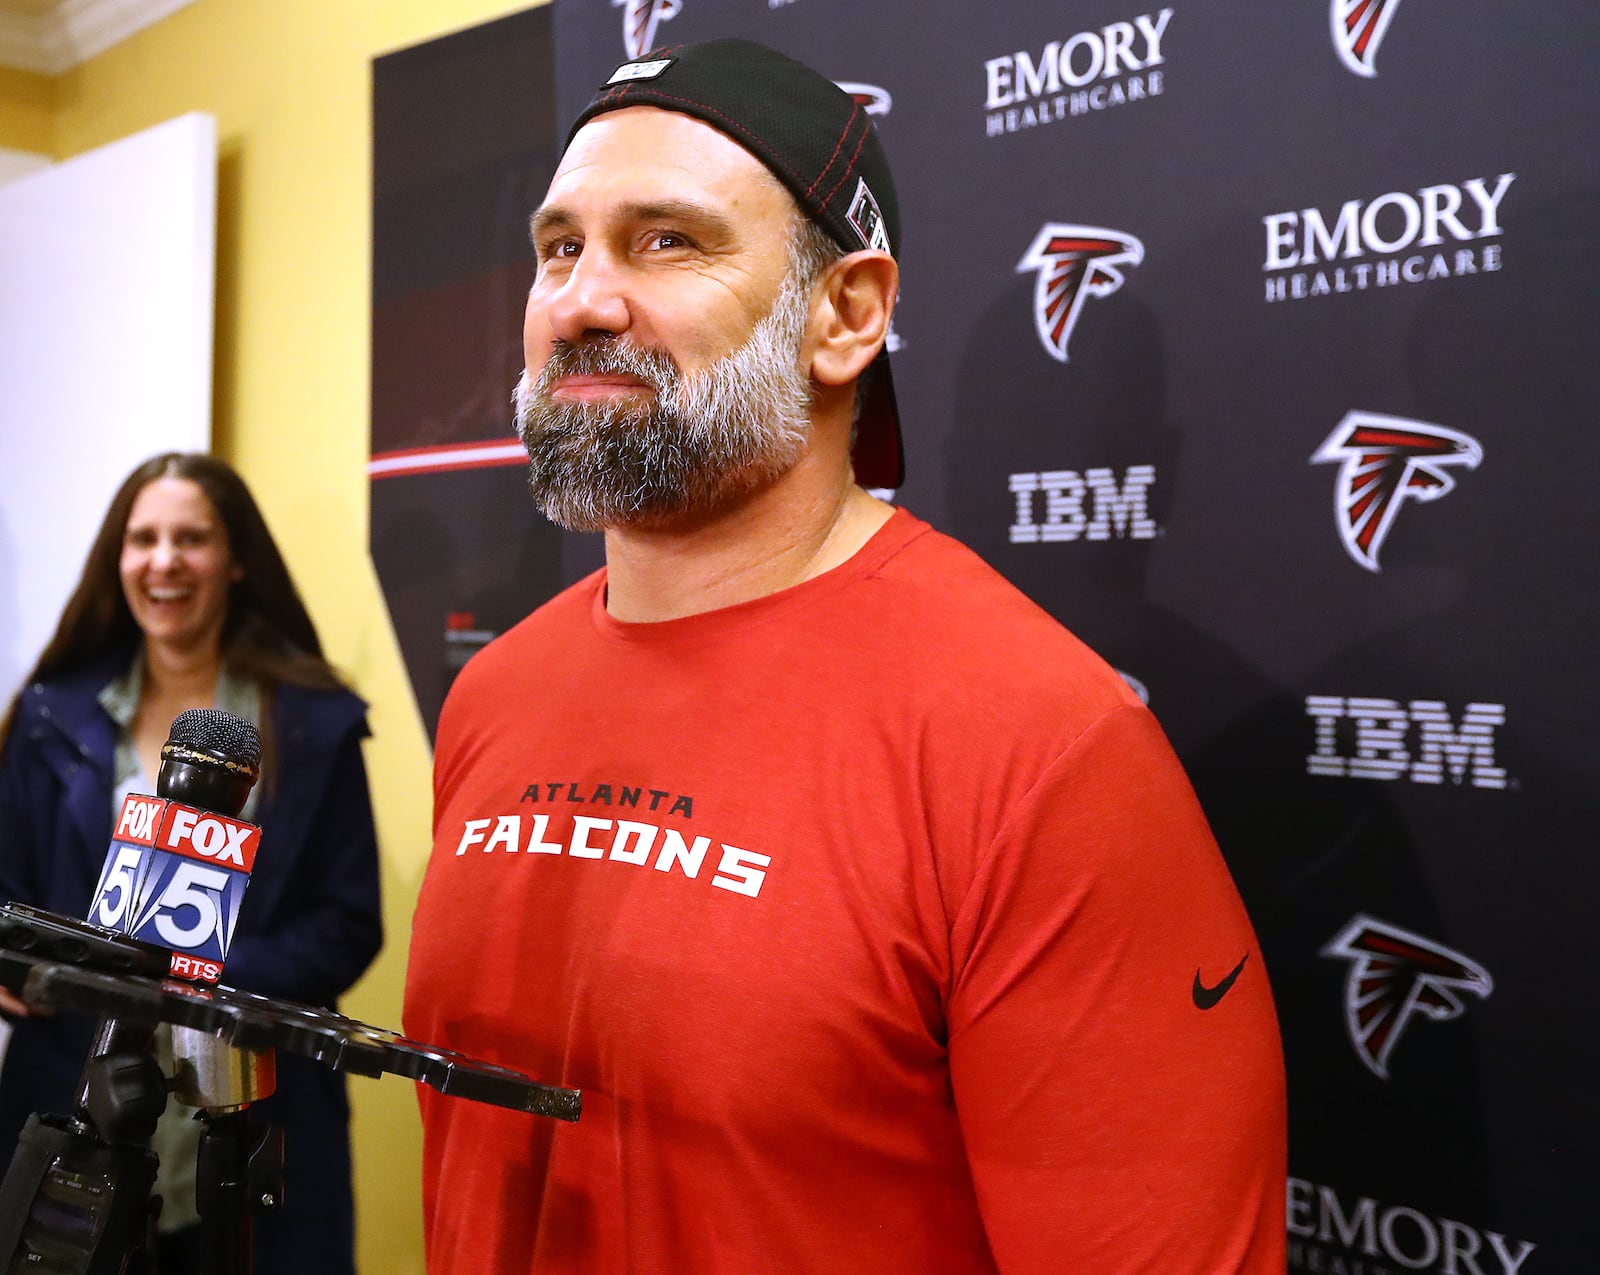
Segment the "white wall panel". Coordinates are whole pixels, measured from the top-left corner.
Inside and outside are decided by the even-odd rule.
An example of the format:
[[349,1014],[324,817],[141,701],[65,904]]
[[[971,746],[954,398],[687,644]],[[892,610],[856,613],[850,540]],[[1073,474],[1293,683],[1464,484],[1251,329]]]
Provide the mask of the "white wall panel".
[[52,631],[110,497],[123,476],[142,459],[164,449],[207,450],[210,439],[215,251],[216,125],[210,116],[192,114],[0,185],[0,698],[9,699]]

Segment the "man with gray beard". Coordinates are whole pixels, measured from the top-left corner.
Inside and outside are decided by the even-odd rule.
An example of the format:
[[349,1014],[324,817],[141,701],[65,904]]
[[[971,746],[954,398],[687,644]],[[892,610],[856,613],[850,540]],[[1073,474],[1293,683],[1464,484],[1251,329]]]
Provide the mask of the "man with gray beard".
[[900,423],[884,345],[899,283],[900,218],[885,154],[861,106],[819,74],[756,44],[721,41],[677,47],[621,65],[578,119],[532,228],[539,266],[528,300],[516,411],[536,500],[555,521],[605,534],[606,567],[553,599],[471,661],[452,687],[436,737],[434,850],[417,905],[405,1005],[410,1033],[583,1092],[583,1118],[569,1127],[422,1091],[427,1264],[432,1275],[524,1275],[529,1272],[1059,1272],[1268,1275],[1285,1265],[1285,1090],[1272,999],[1253,932],[1188,784],[1156,722],[1117,674],[966,549],[868,492],[901,483]]
[[[784,282],[775,301],[744,343],[686,382],[668,354],[599,333],[574,344],[558,337],[535,384],[524,371],[515,393],[517,434],[530,454],[529,484],[536,504],[549,518],[572,531],[600,531],[611,525],[652,525],[707,511],[789,470],[805,447],[811,392],[799,363],[813,283],[839,251],[813,224],[795,219]],[[555,398],[552,390],[566,378],[603,374],[629,376],[648,386],[654,401],[644,404],[625,399],[579,402]]]

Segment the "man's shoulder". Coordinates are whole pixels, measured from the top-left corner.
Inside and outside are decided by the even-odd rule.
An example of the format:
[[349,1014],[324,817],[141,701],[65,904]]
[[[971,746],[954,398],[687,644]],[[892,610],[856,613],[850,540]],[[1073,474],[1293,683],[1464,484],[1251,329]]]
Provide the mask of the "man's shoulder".
[[898,681],[922,685],[945,702],[967,699],[986,704],[1031,705],[1047,717],[1085,722],[1136,699],[1121,676],[1064,624],[1041,607],[967,545],[925,524],[918,521],[870,573],[870,623],[881,629],[876,646],[907,675]]
[[964,543],[923,523],[881,563],[872,576],[883,585],[878,603],[894,628],[937,633],[977,643],[1004,659],[1018,648],[1075,655],[1091,653],[1081,640],[1062,622],[1048,612]]
[[974,609],[1001,604],[1007,611],[1055,622],[976,551],[960,540],[903,511],[884,531],[893,533],[869,574],[907,589],[905,602],[931,601],[948,610],[962,604]]

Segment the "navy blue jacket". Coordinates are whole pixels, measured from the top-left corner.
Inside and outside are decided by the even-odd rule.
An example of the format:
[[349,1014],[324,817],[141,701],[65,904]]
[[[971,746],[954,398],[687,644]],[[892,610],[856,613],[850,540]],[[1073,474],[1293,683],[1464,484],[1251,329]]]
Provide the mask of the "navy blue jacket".
[[[227,960],[224,982],[266,995],[330,1007],[369,965],[382,942],[378,858],[361,740],[368,734],[363,703],[351,693],[280,685],[270,697],[277,781],[260,792],[254,818],[263,828],[262,842]],[[123,659],[23,689],[0,765],[0,902],[20,902],[76,918],[86,916],[112,833],[115,725],[97,702],[98,693],[127,663]],[[282,1211],[256,1221],[256,1270],[264,1275],[352,1275],[354,1229],[346,1095],[342,1076],[308,1059],[277,1051],[277,1092],[254,1109],[284,1128],[286,1193]],[[0,1073],[0,1173],[9,1163],[22,1125],[32,1112],[71,1113],[95,1022],[85,1015],[63,1015],[18,1021]]]

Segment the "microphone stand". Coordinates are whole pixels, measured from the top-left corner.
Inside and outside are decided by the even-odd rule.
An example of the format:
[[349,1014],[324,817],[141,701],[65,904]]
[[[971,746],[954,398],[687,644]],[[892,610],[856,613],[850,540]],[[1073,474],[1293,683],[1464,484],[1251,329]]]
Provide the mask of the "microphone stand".
[[[278,1208],[283,1196],[282,1129],[254,1129],[248,1108],[275,1088],[275,1048],[293,1049],[335,1069],[376,1077],[388,1071],[427,1083],[443,1093],[570,1121],[580,1118],[580,1093],[540,1084],[523,1075],[346,1019],[331,1011],[263,997],[221,985],[170,979],[175,952],[106,927],[14,904],[0,905],[0,980],[34,1009],[102,1014],[72,1116],[30,1115],[0,1189],[0,1272],[4,1275],[123,1275],[141,1250],[154,1254],[156,1155],[149,1145],[170,1090],[205,1123],[197,1155],[197,1201],[210,1275],[251,1275],[255,1214]],[[180,714],[162,751],[158,798],[232,818],[242,809],[259,770],[260,741],[252,724],[208,708]],[[170,1084],[152,1050],[160,1023],[172,1025],[174,1073]]]
[[68,1275],[119,1275],[142,1250],[153,1257],[160,1196],[153,1196],[158,1159],[148,1145],[170,1093],[204,1123],[196,1158],[196,1195],[207,1275],[251,1275],[255,1214],[275,1210],[283,1198],[283,1139],[279,1126],[253,1126],[248,1107],[275,1090],[275,1050],[238,1048],[209,1032],[178,1026],[171,1027],[173,1070],[170,1081],[155,1057],[155,1025],[105,1017],[84,1068],[76,1110],[70,1119],[32,1115],[19,1140],[18,1151],[0,1189],[0,1256],[10,1256],[6,1270]]
[[[206,1127],[197,1161],[197,1200],[214,1275],[248,1275],[254,1216],[278,1207],[283,1199],[281,1130],[254,1131],[248,1120],[249,1105],[273,1092],[276,1048],[298,1053],[337,1071],[372,1077],[393,1073],[428,1085],[442,1094],[570,1122],[580,1119],[581,1093],[541,1083],[523,1074],[353,1020],[329,1010],[249,993],[222,984],[203,986],[166,978],[169,952],[99,926],[16,904],[0,905],[0,981],[36,1010],[102,1014],[73,1116],[30,1115],[0,1189],[0,1272],[33,1275],[122,1275],[140,1252],[154,1253],[153,1231],[160,1200],[152,1195],[158,1159],[148,1144],[169,1092],[198,1109]],[[173,1025],[174,1074],[170,1084],[151,1048],[158,1023]]]
[[197,1110],[205,1126],[197,1154],[197,1206],[202,1222],[205,1249],[215,1275],[248,1275],[252,1268],[254,1215],[276,1209],[283,1197],[283,1144],[281,1128],[271,1125],[257,1131],[249,1119],[249,1104],[270,1095],[275,1087],[275,1054],[273,1050],[242,1050],[193,1028],[173,1027],[174,1097]]
[[[197,1151],[196,1194],[209,1275],[251,1275],[254,1212],[276,1206],[281,1196],[282,1132],[254,1137],[247,1112],[250,1103],[271,1093],[276,1079],[272,1052],[240,1050],[188,1028],[173,1028],[174,1075],[170,1085],[154,1055],[155,1023],[104,1017],[85,1066],[74,1116],[63,1121],[31,1116],[19,1141],[19,1160],[0,1185],[0,1252],[14,1252],[12,1267],[88,1275],[122,1271],[141,1246],[155,1254],[152,1232],[161,1201],[150,1194],[158,1159],[148,1146],[171,1088],[206,1124]],[[259,774],[260,740],[254,724],[212,709],[180,713],[161,752],[158,797],[230,817],[238,816]],[[148,973],[160,971],[167,950],[129,938],[120,947],[130,953],[144,947]],[[81,933],[78,923],[55,917]],[[111,1201],[103,1217],[95,1207]]]

